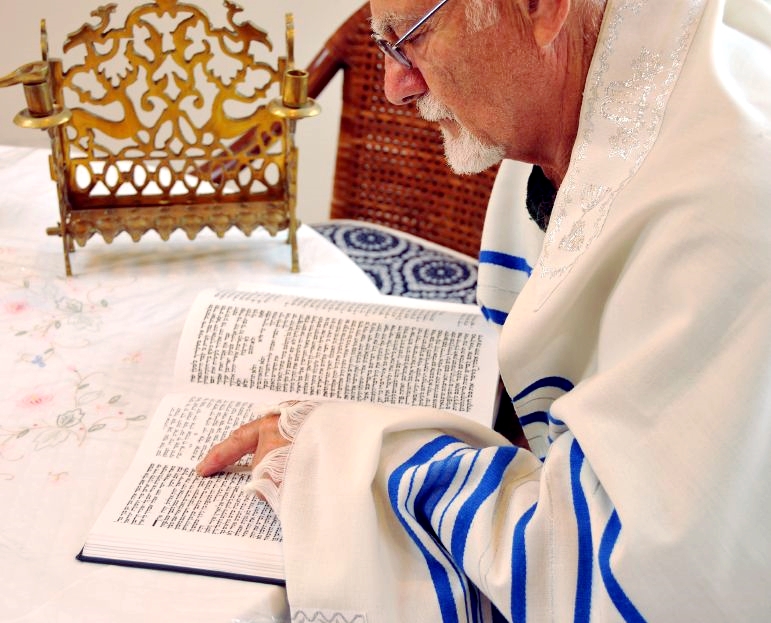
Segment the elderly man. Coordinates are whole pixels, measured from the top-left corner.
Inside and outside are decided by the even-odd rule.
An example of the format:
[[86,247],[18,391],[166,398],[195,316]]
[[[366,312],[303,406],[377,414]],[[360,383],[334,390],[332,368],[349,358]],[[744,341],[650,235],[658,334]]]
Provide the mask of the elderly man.
[[[255,487],[279,509],[284,532],[288,595],[294,620],[375,621],[759,621],[771,612],[771,299],[771,9],[765,0],[447,0],[372,0],[374,38],[386,55],[386,94],[395,103],[413,102],[443,129],[449,163],[459,172],[477,171],[505,158],[484,231],[479,297],[487,317],[501,325],[500,368],[530,444],[530,451],[512,447],[494,433],[442,412],[343,403],[288,403],[271,410],[210,451],[198,471],[208,475],[255,449]],[[523,274],[515,222],[526,205],[545,232],[528,280]],[[526,189],[506,178],[511,159],[534,165]]]

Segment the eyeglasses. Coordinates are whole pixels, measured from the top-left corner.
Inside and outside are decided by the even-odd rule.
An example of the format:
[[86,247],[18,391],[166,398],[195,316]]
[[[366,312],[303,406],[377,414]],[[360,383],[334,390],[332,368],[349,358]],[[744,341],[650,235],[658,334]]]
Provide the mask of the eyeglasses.
[[441,0],[421,18],[400,38],[396,42],[392,44],[382,36],[374,33],[371,36],[380,50],[385,54],[409,70],[413,67],[411,62],[400,48],[410,40],[416,36],[416,31],[436,13],[448,0]]

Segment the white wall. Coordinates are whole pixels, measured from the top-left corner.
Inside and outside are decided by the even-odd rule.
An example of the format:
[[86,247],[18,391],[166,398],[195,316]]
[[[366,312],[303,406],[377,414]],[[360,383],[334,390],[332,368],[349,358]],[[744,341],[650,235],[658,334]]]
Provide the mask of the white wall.
[[[41,59],[40,38],[40,20],[45,18],[49,39],[50,56],[61,56],[61,46],[66,36],[87,22],[94,23],[90,12],[111,0],[0,0],[0,76],[4,76],[23,64]],[[298,202],[299,217],[306,222],[322,221],[327,215],[330,203],[340,104],[340,80],[339,76],[318,99],[323,109],[320,116],[298,123],[297,140],[300,151]],[[284,55],[284,14],[293,11],[296,31],[295,58],[297,66],[302,67],[308,63],[335,29],[361,4],[364,0],[236,0],[244,9],[239,18],[247,18],[268,32],[277,52]],[[18,128],[13,122],[13,117],[26,106],[21,86],[0,89],[0,144],[48,147],[48,134],[42,131]],[[216,25],[224,23],[224,9],[222,0],[187,0],[205,10]],[[112,19],[122,19],[131,8],[142,3],[138,0],[112,0],[119,6]],[[41,173],[48,180],[47,171]]]

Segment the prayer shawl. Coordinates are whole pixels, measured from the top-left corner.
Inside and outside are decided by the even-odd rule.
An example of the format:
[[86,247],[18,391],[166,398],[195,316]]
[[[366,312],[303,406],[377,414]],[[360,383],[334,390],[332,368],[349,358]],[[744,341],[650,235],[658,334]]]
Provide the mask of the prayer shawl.
[[771,96],[771,13],[765,0],[609,0],[587,83],[576,144],[546,232],[535,249],[518,223],[524,216],[524,179],[519,165],[506,163],[489,213],[481,257],[479,296],[488,318],[501,324],[501,373],[534,452],[516,448],[491,431],[440,411],[325,402],[313,411],[298,433],[288,459],[281,504],[288,597],[293,621],[379,623],[457,621],[767,621],[771,607]]

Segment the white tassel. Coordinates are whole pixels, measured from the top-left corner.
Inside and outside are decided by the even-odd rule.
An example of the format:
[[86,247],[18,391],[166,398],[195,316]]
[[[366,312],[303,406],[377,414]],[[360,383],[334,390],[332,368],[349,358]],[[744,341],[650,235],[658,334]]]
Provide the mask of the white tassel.
[[315,401],[302,401],[291,404],[282,403],[278,425],[278,429],[281,435],[292,443],[307,416],[319,403]]
[[272,414],[279,414],[278,427],[279,433],[290,443],[267,453],[258,464],[253,467],[251,480],[244,487],[245,491],[252,493],[265,500],[277,514],[279,512],[281,492],[285,470],[293,441],[307,417],[319,403],[314,401],[287,401],[274,406],[264,407],[254,411],[256,419]]

